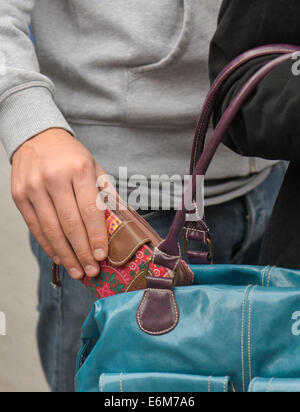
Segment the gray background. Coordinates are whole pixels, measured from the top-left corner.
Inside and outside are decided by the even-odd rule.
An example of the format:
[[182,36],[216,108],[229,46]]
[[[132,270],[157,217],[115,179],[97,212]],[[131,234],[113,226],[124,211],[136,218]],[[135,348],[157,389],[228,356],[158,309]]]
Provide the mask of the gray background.
[[3,148],[0,144],[0,311],[5,312],[7,320],[7,337],[0,336],[0,392],[44,392],[48,390],[39,361],[35,336],[37,320],[37,293],[38,271],[37,264],[30,250],[28,238],[28,232],[20,214],[14,205],[10,195],[10,166]]

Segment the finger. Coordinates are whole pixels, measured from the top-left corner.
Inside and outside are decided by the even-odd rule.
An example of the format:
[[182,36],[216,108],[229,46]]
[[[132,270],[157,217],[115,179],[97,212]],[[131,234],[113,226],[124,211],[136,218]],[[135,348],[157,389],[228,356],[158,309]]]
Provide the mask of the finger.
[[57,185],[55,190],[53,192],[49,191],[49,193],[52,199],[62,228],[65,235],[73,249],[78,259],[86,274],[91,277],[95,277],[99,274],[100,268],[98,263],[94,257],[89,241],[86,229],[80,214],[72,186],[63,182],[63,183]]
[[37,191],[28,190],[28,195],[39,221],[42,231],[55,253],[55,255],[59,257],[61,263],[68,271],[72,278],[76,279],[80,279],[83,277],[84,273],[81,266],[64,233],[61,226],[55,209],[52,201],[48,193],[42,190],[35,190]]
[[99,190],[96,186],[96,177],[95,172],[91,169],[89,173],[87,173],[79,178],[73,177],[73,186],[80,214],[86,229],[90,245],[94,256],[97,261],[102,261],[107,258],[108,250],[108,238],[105,217],[105,213],[103,208],[99,209],[97,205],[97,198],[99,194]]
[[54,250],[49,242],[43,233],[41,228],[40,223],[34,210],[29,200],[26,200],[17,205],[17,206],[21,213],[30,231],[33,235],[39,244],[52,261],[58,265],[61,263],[60,258],[56,255]]

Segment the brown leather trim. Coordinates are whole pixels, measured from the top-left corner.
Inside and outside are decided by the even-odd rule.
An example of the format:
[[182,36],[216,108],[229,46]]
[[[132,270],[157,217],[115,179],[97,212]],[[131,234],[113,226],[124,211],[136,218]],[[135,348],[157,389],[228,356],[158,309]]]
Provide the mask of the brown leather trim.
[[127,288],[126,292],[130,292],[139,290],[143,290],[147,288],[147,282],[145,276],[144,271],[143,271],[136,275],[136,276],[132,281]]
[[151,240],[153,247],[158,246],[162,240],[155,230],[151,226],[147,221],[146,221],[122,199],[118,195],[117,199],[117,205],[111,202],[110,196],[107,205],[116,215],[122,222],[127,222],[133,220],[135,221],[137,225],[146,236]]
[[151,239],[145,233],[137,224],[134,220],[129,220],[131,221],[123,222],[117,230],[111,237],[109,241],[109,250],[108,259],[111,264],[116,267],[120,267],[124,265],[129,262],[134,255],[141,247],[147,243],[151,242]]

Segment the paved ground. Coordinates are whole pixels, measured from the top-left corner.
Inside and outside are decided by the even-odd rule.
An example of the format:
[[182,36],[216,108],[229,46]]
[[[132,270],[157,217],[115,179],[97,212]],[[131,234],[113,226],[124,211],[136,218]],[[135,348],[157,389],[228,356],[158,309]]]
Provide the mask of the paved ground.
[[20,215],[10,197],[9,181],[10,167],[1,145],[0,146],[0,312],[6,313],[7,325],[7,336],[0,336],[0,392],[44,392],[48,390],[39,362],[35,338],[35,333],[37,318],[36,308],[37,302],[37,286],[38,272],[36,263],[30,251],[28,240],[28,233]]

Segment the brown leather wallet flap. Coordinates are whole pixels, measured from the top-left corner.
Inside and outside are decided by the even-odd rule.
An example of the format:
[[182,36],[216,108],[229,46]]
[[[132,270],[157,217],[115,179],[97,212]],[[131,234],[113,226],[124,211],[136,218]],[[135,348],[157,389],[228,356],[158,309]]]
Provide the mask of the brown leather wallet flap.
[[124,265],[129,262],[134,255],[141,247],[147,243],[151,242],[151,240],[142,230],[136,223],[134,220],[132,220],[123,223],[118,229],[111,237],[109,241],[109,254],[108,259],[110,263],[114,266],[119,267]]

